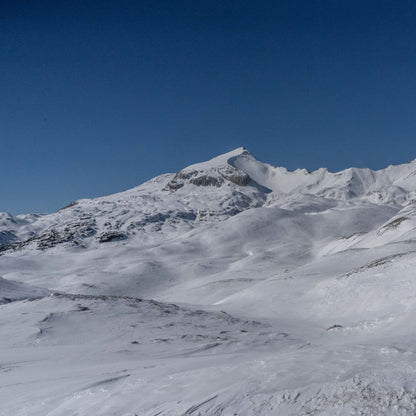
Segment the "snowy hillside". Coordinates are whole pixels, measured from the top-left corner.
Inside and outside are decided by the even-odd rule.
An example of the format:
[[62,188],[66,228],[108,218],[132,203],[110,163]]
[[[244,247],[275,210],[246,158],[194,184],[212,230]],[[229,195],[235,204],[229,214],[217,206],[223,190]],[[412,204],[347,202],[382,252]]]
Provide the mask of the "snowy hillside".
[[20,215],[0,214],[0,378],[0,415],[33,416],[102,415],[412,415],[416,414],[416,334],[413,321],[416,311],[416,161],[376,171],[352,168],[334,174],[323,168],[313,172],[300,169],[292,172],[260,162],[243,147],[205,162],[194,164],[174,174],[164,174],[130,190],[102,198],[78,200],[55,213],[46,215]]

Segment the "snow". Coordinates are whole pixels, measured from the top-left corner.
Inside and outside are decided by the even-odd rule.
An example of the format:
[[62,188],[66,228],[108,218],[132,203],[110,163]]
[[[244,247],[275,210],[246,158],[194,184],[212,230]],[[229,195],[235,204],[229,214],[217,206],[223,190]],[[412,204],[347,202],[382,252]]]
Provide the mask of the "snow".
[[415,354],[416,268],[416,161],[376,171],[352,168],[334,174],[323,168],[311,173],[301,168],[292,172],[260,162],[243,147],[205,162],[192,165],[175,174],[164,174],[128,191],[100,198],[77,201],[66,208],[48,215],[0,216],[0,416],[129,415],[414,415],[416,411]]
[[0,277],[0,304],[4,303],[8,303],[12,301],[24,299],[34,299],[41,298],[49,294],[49,291],[46,289],[35,287],[19,282],[3,279],[5,278]]

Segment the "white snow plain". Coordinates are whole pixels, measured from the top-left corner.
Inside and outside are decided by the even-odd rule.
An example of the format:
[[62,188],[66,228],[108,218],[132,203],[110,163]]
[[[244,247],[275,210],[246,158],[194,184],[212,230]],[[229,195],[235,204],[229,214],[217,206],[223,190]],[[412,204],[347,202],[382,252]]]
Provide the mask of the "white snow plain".
[[258,162],[247,150],[240,148],[212,160],[187,167],[176,174],[165,174],[130,190],[102,198],[76,201],[56,213],[45,215],[0,215],[0,416],[168,416],[297,415],[416,415],[416,192],[416,161],[378,171],[352,168],[334,174],[325,169],[289,171]]

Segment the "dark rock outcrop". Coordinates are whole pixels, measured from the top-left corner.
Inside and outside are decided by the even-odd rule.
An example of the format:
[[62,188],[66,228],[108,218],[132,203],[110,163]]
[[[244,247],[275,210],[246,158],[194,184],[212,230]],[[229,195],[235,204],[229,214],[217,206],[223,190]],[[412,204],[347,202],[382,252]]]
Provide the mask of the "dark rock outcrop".
[[114,241],[118,241],[127,239],[127,234],[122,232],[116,231],[110,231],[104,233],[97,237],[98,242],[101,243],[109,242]]

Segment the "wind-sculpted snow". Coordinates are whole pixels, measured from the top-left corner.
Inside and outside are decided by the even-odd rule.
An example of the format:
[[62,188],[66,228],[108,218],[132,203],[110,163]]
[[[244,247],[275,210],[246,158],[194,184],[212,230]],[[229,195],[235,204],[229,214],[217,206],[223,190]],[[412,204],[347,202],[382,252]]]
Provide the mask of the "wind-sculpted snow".
[[413,324],[416,311],[416,161],[376,171],[352,168],[334,174],[323,168],[310,173],[301,168],[292,172],[260,162],[245,149],[240,148],[206,162],[194,164],[175,173],[162,175],[130,190],[101,198],[77,200],[55,213],[44,215],[0,215],[0,415],[32,416],[103,415],[131,416],[238,415],[413,415],[416,411],[416,335]]
[[46,289],[35,287],[19,282],[8,280],[0,277],[0,304],[7,303],[17,300],[26,299],[37,299],[48,295],[49,291]]

